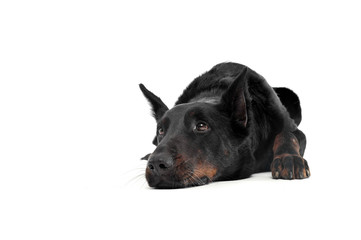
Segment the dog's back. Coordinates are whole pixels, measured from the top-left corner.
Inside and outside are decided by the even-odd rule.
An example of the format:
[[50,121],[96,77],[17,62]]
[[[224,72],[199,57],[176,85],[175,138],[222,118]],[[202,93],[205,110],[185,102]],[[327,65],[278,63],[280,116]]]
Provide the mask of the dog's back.
[[[211,98],[216,99],[221,97],[224,92],[228,89],[238,75],[247,67],[241,64],[229,62],[225,62],[216,65],[210,70],[195,79],[188,86],[183,92],[181,96],[177,99],[176,105],[180,104],[185,103],[196,101],[203,98]],[[284,87],[272,88],[278,97],[282,104],[287,110],[291,118],[293,119],[297,126],[300,124],[302,118],[301,113],[301,108],[299,99],[297,95],[291,90],[287,88]],[[258,75],[262,79],[264,78],[258,74],[250,69],[253,73]]]

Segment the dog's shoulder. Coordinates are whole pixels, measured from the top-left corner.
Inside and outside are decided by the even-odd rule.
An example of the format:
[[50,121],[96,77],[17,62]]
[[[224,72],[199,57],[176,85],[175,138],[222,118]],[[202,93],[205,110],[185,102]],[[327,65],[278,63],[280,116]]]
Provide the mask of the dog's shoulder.
[[183,92],[181,96],[177,99],[176,105],[189,102],[195,99],[195,98],[208,97],[212,96],[213,97],[219,96],[231,85],[235,78],[246,66],[236,63],[229,62],[225,62],[216,65],[210,70],[193,80]]

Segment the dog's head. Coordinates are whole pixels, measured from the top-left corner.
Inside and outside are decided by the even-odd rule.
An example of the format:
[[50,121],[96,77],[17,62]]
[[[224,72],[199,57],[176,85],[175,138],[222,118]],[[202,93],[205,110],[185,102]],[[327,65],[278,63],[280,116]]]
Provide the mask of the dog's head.
[[146,176],[149,186],[157,188],[176,188],[206,184],[211,181],[233,179],[235,175],[241,175],[241,169],[244,164],[243,157],[248,155],[247,139],[248,129],[248,118],[246,102],[246,80],[247,70],[244,70],[236,79],[223,95],[210,99],[177,105],[170,110],[161,99],[148,90],[140,83],[140,89],[151,104],[154,116],[157,122],[156,137],[153,142],[157,147],[154,152],[146,157],[148,161],[146,172]]

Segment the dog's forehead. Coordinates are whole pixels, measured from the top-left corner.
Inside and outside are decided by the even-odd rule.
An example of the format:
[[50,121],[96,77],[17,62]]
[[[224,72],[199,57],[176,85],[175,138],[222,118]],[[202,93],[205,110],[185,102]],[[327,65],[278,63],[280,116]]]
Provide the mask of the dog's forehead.
[[207,114],[207,112],[211,112],[215,111],[214,108],[214,104],[210,103],[200,102],[192,102],[194,103],[190,103],[180,104],[175,106],[171,109],[165,113],[164,117],[170,118],[173,119],[178,119],[182,118],[187,115],[191,116],[190,117],[194,116],[198,114]]

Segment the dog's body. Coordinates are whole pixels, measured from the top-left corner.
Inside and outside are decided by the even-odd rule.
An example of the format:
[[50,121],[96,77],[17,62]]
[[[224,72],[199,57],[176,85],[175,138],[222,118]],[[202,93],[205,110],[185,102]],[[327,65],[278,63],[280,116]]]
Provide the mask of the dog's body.
[[163,102],[141,84],[141,90],[152,105],[154,116],[157,121],[157,136],[153,143],[157,146],[156,150],[149,156],[146,172],[146,177],[150,187],[163,188],[173,188],[202,185],[212,181],[230,180],[246,178],[253,173],[271,170],[273,178],[292,179],[300,179],[309,177],[310,173],[306,160],[302,158],[306,144],[306,137],[297,127],[301,120],[301,110],[298,96],[287,88],[271,88],[263,77],[245,66],[234,63],[222,63],[215,66],[209,71],[194,80],[184,91],[173,108],[169,110]]

